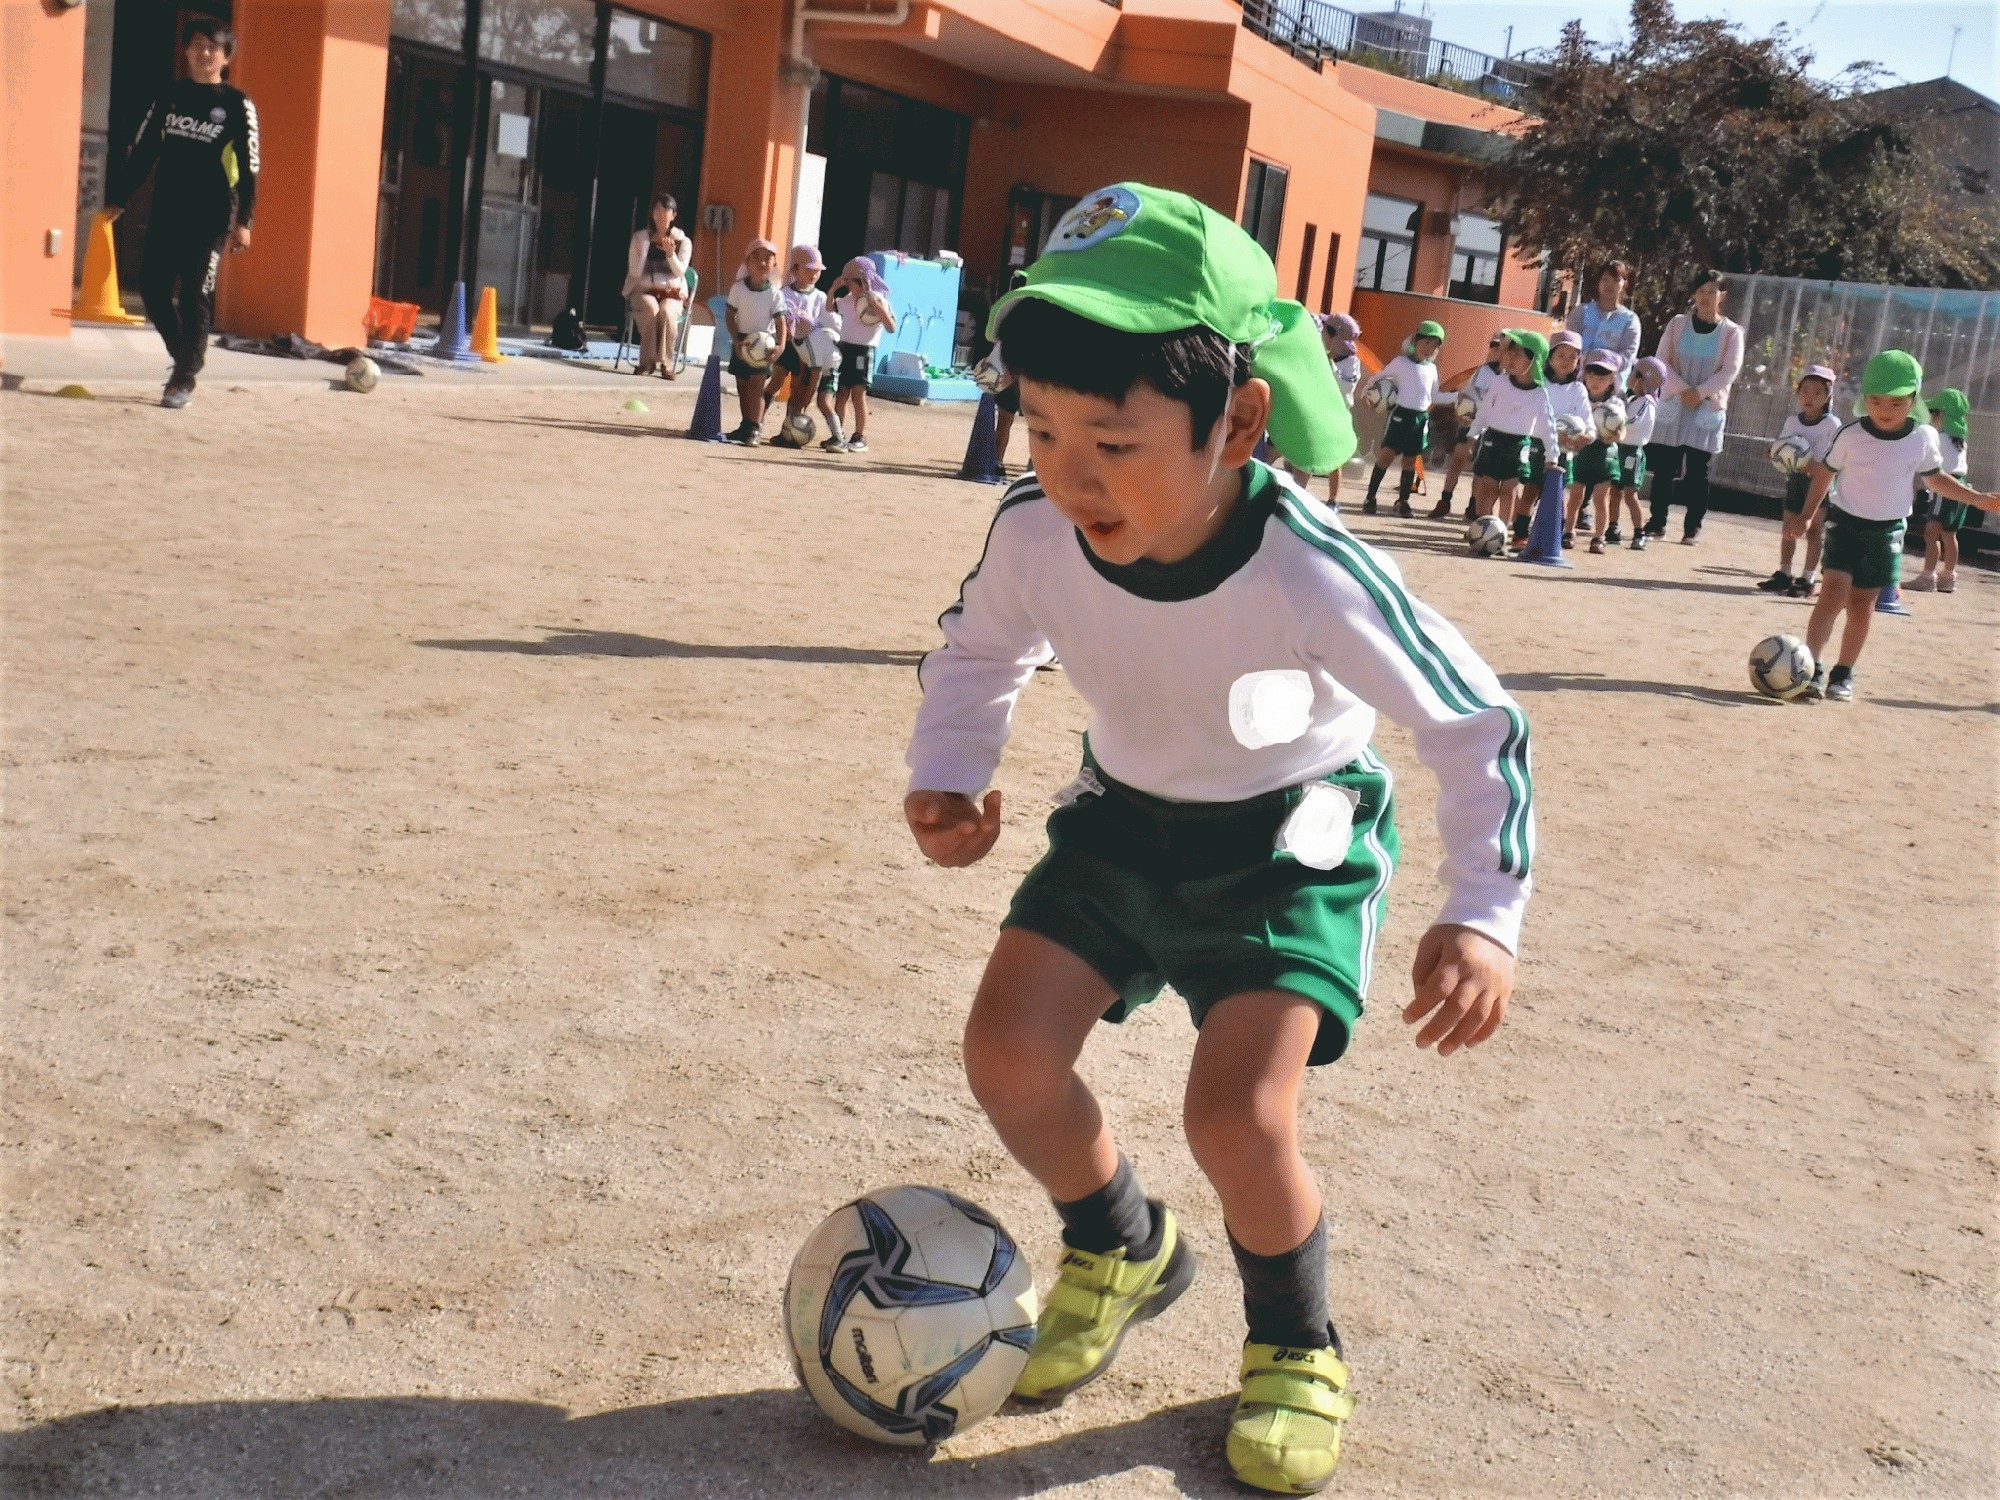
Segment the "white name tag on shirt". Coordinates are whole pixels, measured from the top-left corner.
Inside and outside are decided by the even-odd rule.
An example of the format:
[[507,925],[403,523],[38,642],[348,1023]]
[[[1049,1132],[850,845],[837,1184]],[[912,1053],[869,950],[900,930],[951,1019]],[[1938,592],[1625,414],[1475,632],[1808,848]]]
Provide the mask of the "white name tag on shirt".
[[1285,669],[1246,673],[1231,685],[1228,707],[1231,730],[1238,743],[1252,750],[1296,741],[1310,729],[1315,698],[1312,678],[1303,670]]
[[1360,799],[1358,791],[1328,782],[1316,782],[1305,788],[1300,800],[1279,831],[1275,844],[1277,851],[1290,854],[1308,868],[1331,871],[1345,864],[1352,839],[1352,826]]

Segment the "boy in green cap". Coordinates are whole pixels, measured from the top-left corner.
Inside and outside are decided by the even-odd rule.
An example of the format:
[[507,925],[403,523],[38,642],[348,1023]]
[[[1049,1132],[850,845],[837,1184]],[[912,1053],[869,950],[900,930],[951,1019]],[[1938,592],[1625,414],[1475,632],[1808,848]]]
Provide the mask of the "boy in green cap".
[[1405,591],[1393,563],[1350,537],[1332,511],[1252,455],[1264,433],[1303,472],[1332,472],[1356,443],[1309,315],[1277,296],[1273,264],[1245,231],[1185,195],[1124,182],[1084,198],[1061,219],[1023,286],[997,303],[988,329],[1019,386],[1034,470],[1004,493],[981,558],[941,620],[947,643],[924,659],[905,818],[925,856],[950,867],[981,859],[1000,836],[1001,793],[990,789],[1020,689],[1055,655],[1093,711],[1080,771],[1049,820],[1050,850],[1018,888],[968,1017],[963,1051],[969,1084],[1007,1148],[1052,1194],[1064,1250],[1016,1399],[1051,1406],[1106,1371],[1131,1325],[1159,1314],[1192,1282],[1196,1261],[1171,1210],[1146,1196],[1075,1063],[1097,1021],[1120,1021],[1170,983],[1188,1001],[1197,1029],[1183,1115],[1191,1151],[1216,1189],[1243,1284],[1248,1331],[1226,1458],[1241,1481],[1280,1493],[1311,1493],[1329,1482],[1351,1405],[1348,1369],[1328,1313],[1323,1199],[1298,1146],[1297,1105],[1307,1068],[1340,1057],[1360,1016],[1395,849],[1389,772],[1370,747],[1377,708],[1413,729],[1418,756],[1438,773],[1448,902],[1419,946],[1406,1020],[1443,1056],[1486,1040],[1506,1013],[1534,843],[1526,718],[1452,626]]
[[1428,445],[1429,410],[1437,395],[1438,377],[1435,358],[1444,340],[1444,330],[1437,322],[1425,320],[1417,328],[1400,353],[1387,364],[1376,380],[1394,386],[1393,404],[1377,451],[1362,510],[1371,516],[1377,512],[1379,489],[1391,457],[1401,456],[1396,516],[1407,518],[1413,514],[1409,499],[1414,487],[1417,466]]
[[[1841,427],[1823,460],[1814,461],[1801,525],[1809,529],[1823,501],[1828,504],[1823,583],[1808,624],[1806,642],[1817,664],[1806,697],[1848,701],[1854,696],[1853,669],[1867,637],[1878,591],[1898,579],[1905,523],[1913,507],[1915,482],[1945,499],[2000,510],[2000,495],[1982,495],[1945,473],[1937,434],[1920,395],[1922,371],[1917,359],[1898,349],[1873,355],[1864,370],[1858,420]],[[1843,608],[1847,616],[1837,660],[1829,675],[1819,659]],[[1837,478],[1838,504],[1826,499]]]
[[[1545,466],[1561,467],[1553,410],[1544,385],[1550,345],[1545,337],[1528,329],[1504,329],[1500,360],[1505,379],[1490,383],[1480,401],[1468,439],[1474,443],[1474,498],[1478,515],[1496,514],[1511,526],[1516,544],[1525,546],[1534,493],[1521,505],[1522,489],[1539,485]],[[1557,454],[1555,464],[1548,465],[1549,454]]]
[[[1909,584],[1911,591],[1955,593],[1955,574],[1959,553],[1957,534],[1967,518],[1969,508],[1959,501],[1937,500],[1925,525],[1925,563],[1920,576]],[[1969,430],[1969,401],[1964,391],[1954,388],[1943,389],[1930,404],[1932,423],[1938,430],[1944,472],[1962,481],[1970,470],[1965,446]]]

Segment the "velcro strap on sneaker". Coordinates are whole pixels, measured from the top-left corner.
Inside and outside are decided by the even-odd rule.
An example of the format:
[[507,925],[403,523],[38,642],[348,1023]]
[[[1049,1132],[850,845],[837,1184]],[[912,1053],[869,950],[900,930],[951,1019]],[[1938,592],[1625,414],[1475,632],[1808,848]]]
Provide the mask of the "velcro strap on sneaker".
[[1259,1370],[1244,1377],[1240,1402],[1269,1405],[1316,1414],[1333,1422],[1345,1422],[1352,1414],[1355,1402],[1351,1396],[1324,1383],[1319,1379],[1288,1371]]

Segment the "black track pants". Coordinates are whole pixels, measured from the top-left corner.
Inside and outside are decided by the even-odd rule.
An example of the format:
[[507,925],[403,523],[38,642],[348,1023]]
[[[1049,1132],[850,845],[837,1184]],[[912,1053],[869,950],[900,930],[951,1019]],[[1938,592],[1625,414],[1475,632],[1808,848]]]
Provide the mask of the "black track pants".
[[213,320],[216,279],[225,238],[205,226],[191,230],[168,222],[152,224],[147,234],[140,283],[144,306],[173,359],[176,373],[193,376],[203,367]]

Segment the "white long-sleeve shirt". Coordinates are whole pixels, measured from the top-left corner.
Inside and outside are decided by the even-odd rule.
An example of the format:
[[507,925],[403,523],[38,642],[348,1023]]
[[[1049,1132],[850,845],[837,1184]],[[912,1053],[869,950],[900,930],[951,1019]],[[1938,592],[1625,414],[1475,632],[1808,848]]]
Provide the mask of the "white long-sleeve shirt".
[[1475,440],[1489,430],[1515,436],[1540,438],[1549,449],[1554,448],[1553,414],[1546,386],[1521,387],[1510,377],[1503,377],[1489,384],[1484,392],[1469,436]]
[[1775,442],[1790,437],[1798,437],[1807,444],[1806,460],[1823,462],[1842,423],[1829,410],[1825,410],[1817,423],[1807,424],[1796,411],[1788,415]]
[[1567,414],[1580,418],[1589,430],[1592,424],[1592,405],[1588,390],[1580,376],[1570,382],[1549,381],[1546,387],[1551,408],[1555,416]]
[[1382,376],[1393,381],[1396,388],[1396,406],[1400,409],[1427,413],[1436,397],[1439,376],[1435,362],[1420,362],[1407,355],[1398,354],[1383,367]]
[[[1104,565],[1028,474],[1004,495],[981,559],[941,621],[947,643],[919,668],[924,697],[907,757],[913,789],[977,794],[989,784],[1000,761],[1018,694],[1039,666],[1055,655],[1090,708],[1089,748],[1107,774],[1149,794],[1181,802],[1230,802],[1318,779],[1352,762],[1369,747],[1378,709],[1412,730],[1419,758],[1439,777],[1438,823],[1447,855],[1438,873],[1449,890],[1439,920],[1469,926],[1514,950],[1529,890],[1534,831],[1527,722],[1521,710],[1451,624],[1406,591],[1393,561],[1352,537],[1324,505],[1261,463],[1251,463],[1237,508],[1217,538],[1182,564]],[[1251,749],[1232,727],[1232,691],[1246,676],[1271,672],[1301,673],[1311,684],[1310,716],[1293,738]]]
[[1624,397],[1627,417],[1626,428],[1620,439],[1621,446],[1629,448],[1643,447],[1651,442],[1659,406],[1659,396],[1652,394],[1635,395],[1630,393]]

